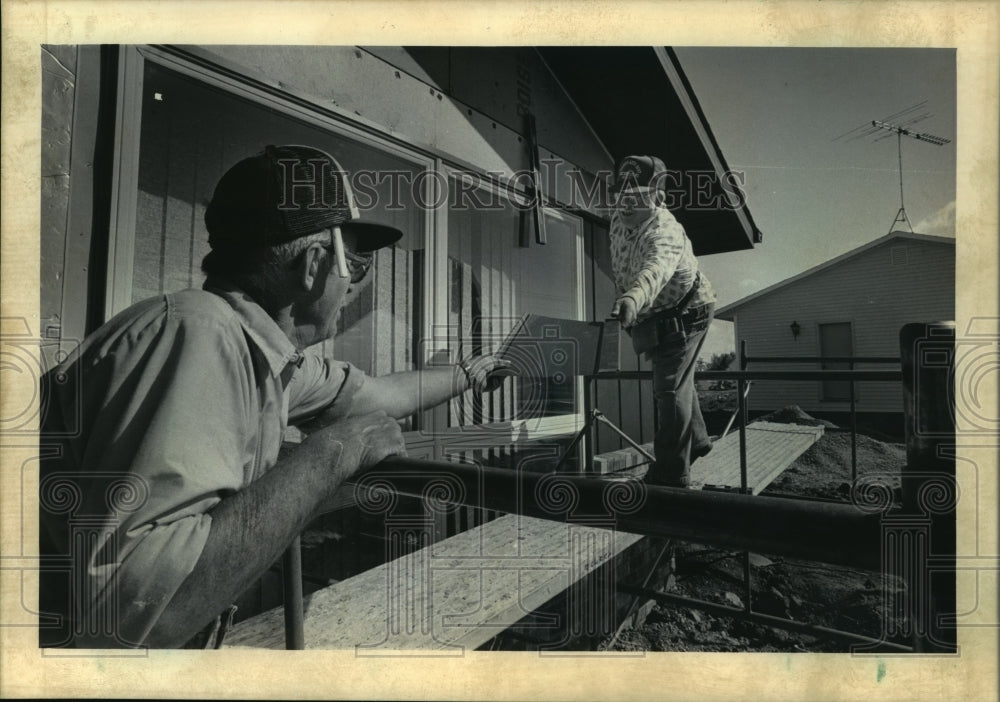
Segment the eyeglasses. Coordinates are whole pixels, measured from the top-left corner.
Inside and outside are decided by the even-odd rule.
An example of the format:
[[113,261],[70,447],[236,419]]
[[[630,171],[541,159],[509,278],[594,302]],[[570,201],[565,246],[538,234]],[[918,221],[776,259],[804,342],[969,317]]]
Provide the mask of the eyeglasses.
[[[346,247],[341,246],[344,256],[344,263],[347,269],[351,284],[358,284],[364,279],[374,263],[374,254],[370,252],[360,254],[349,251]],[[333,240],[328,244],[323,246],[335,259],[337,256],[337,247]],[[335,261],[334,266],[340,266]],[[336,236],[332,234],[332,240]]]
[[373,264],[374,260],[374,255],[370,253],[365,255],[357,254],[344,250],[347,265],[350,275],[350,279],[352,284],[360,283],[366,276]]

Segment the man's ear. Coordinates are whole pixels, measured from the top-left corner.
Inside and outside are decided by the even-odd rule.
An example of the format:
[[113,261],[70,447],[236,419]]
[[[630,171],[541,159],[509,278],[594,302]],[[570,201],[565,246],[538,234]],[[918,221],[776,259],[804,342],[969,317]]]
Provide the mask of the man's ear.
[[299,283],[305,291],[312,291],[322,277],[326,275],[328,266],[325,261],[324,248],[320,243],[313,243],[303,252],[296,272]]

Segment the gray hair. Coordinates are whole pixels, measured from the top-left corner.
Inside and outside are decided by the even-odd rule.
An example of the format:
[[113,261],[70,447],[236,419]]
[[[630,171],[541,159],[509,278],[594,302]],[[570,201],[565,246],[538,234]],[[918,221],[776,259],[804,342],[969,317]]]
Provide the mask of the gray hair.
[[327,246],[331,244],[331,235],[328,230],[297,238],[271,247],[246,249],[216,247],[202,260],[202,270],[207,276],[222,278],[235,284],[252,297],[256,302],[269,311],[286,303],[293,294],[294,286],[293,262],[311,246],[318,243]]

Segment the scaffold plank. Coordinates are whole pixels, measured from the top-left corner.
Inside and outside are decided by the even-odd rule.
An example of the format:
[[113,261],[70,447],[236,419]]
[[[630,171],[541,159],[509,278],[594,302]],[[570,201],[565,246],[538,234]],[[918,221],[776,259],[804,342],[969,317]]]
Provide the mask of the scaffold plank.
[[[470,530],[392,560],[383,565],[317,591],[305,598],[305,646],[312,649],[353,649],[359,655],[380,656],[396,650],[435,650],[457,654],[479,647],[644,537],[623,532],[514,515],[505,515]],[[226,647],[284,648],[284,614],[279,607],[234,625],[226,640]]]
[[[746,426],[748,488],[754,494],[759,494],[824,434],[824,427],[770,422],[754,422]],[[738,431],[734,431],[714,443],[712,452],[694,462],[691,469],[692,488],[711,487],[740,488],[740,440]],[[626,470],[635,475],[643,475],[648,468],[643,462],[645,458],[631,447],[594,456],[593,472],[604,474]],[[651,452],[654,444],[648,443],[642,447]]]

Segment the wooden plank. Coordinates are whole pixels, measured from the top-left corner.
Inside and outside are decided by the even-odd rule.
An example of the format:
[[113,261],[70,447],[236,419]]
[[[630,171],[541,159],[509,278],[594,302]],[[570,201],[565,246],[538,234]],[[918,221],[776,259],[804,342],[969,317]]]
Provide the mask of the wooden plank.
[[[763,422],[754,422],[747,426],[747,483],[753,494],[759,494],[804,452],[824,434],[823,427]],[[696,461],[691,468],[692,488],[700,488],[707,485],[740,488],[739,432],[734,431],[714,443],[712,452]],[[635,449],[629,447],[616,451],[604,453],[594,457],[592,472],[603,474],[632,469],[632,473],[643,476],[649,467],[643,464],[645,458]],[[642,445],[648,451],[653,452],[653,443]]]
[[[316,649],[355,649],[359,655],[377,655],[396,650],[435,650],[460,654],[466,648],[476,648],[643,538],[634,534],[505,514],[497,519],[313,593],[305,601],[305,647]],[[235,625],[227,638],[227,647],[284,648],[282,609],[277,608]]]
[[[796,459],[823,435],[823,427],[757,422],[747,426],[747,451],[748,485],[753,494],[758,494],[764,489]],[[739,433],[735,432],[716,445],[712,452],[695,463],[692,469],[692,482],[701,485],[715,485],[733,487],[740,487],[739,458]]]

